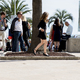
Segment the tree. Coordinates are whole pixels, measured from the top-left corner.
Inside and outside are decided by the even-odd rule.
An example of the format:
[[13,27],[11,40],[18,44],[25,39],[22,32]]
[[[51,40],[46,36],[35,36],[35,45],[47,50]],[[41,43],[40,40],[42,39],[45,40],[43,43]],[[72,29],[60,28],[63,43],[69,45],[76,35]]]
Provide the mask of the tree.
[[33,6],[33,16],[32,25],[33,23],[32,28],[33,28],[32,33],[32,40],[31,38],[32,42],[31,40],[31,45],[28,51],[30,53],[32,53],[33,49],[37,46],[40,41],[41,40],[37,37],[39,32],[39,31],[37,27],[42,13],[42,0],[33,0],[33,4],[32,2]]
[[[14,14],[14,0],[0,0],[0,12],[3,11],[5,11],[7,14],[7,19],[10,19],[12,14],[13,16]],[[24,0],[16,0],[16,14],[18,11],[22,11],[23,13],[24,14],[31,11],[28,7],[28,5],[27,3],[26,5]]]
[[67,19],[68,21],[68,19],[73,21],[73,16],[66,11],[65,10],[59,11],[61,10],[56,10],[56,13],[52,16],[49,18],[49,25],[53,22],[54,22],[55,19],[58,18],[60,19],[60,23],[63,24]]

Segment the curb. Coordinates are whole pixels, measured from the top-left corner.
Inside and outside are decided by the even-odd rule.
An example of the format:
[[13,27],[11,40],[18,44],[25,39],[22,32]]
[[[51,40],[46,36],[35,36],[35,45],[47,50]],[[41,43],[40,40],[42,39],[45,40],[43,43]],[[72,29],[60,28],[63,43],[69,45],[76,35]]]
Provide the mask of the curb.
[[80,60],[80,57],[70,56],[64,56],[66,57],[62,56],[51,56],[47,57],[43,56],[3,56],[5,57],[0,57],[0,60]]

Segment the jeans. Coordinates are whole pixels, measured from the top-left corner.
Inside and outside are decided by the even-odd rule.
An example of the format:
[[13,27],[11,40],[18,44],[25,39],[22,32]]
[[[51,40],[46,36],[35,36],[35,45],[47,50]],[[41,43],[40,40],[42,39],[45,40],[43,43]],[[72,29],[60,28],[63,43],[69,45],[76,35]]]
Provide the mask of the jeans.
[[28,37],[30,37],[30,29],[28,29]]
[[[14,31],[13,35],[13,39],[12,50],[14,52],[16,52],[18,41],[20,41],[20,46],[22,50],[23,51],[27,51],[24,44],[23,37],[22,35],[21,37],[21,32],[19,31]],[[19,45],[18,44],[18,46],[19,46]]]

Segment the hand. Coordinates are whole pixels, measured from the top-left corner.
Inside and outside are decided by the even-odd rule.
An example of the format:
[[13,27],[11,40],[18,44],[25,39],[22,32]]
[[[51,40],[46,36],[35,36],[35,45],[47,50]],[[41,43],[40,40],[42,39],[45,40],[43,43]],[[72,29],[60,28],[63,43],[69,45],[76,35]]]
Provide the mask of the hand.
[[30,27],[29,25],[28,29],[32,28]]
[[65,24],[61,24],[61,27],[65,26],[63,25]]
[[47,19],[46,22],[47,24],[49,21],[49,19]]
[[62,33],[65,34],[67,33]]
[[51,39],[51,35],[49,35],[49,39]]
[[7,27],[6,19],[4,19],[5,27]]
[[39,29],[43,32],[44,32],[44,29]]
[[28,21],[28,27],[29,25],[28,29],[32,28],[31,27]]
[[49,19],[47,19],[47,22],[49,22]]
[[6,19],[4,19],[4,23],[6,23]]
[[23,33],[21,33],[21,36],[23,36]]
[[20,22],[20,19],[17,20]]

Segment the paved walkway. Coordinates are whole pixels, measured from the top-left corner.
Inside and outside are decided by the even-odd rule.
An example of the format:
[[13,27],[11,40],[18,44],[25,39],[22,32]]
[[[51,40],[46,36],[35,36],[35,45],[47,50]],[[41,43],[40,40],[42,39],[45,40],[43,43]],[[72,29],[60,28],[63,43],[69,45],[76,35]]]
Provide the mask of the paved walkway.
[[2,50],[1,52],[0,50],[0,57],[4,55]]
[[80,53],[69,53],[71,54],[77,56],[75,57],[80,57]]
[[14,60],[8,61],[1,61],[0,59],[0,80],[80,80],[80,60],[37,60],[39,61],[35,60],[31,60],[17,61],[12,61]]

